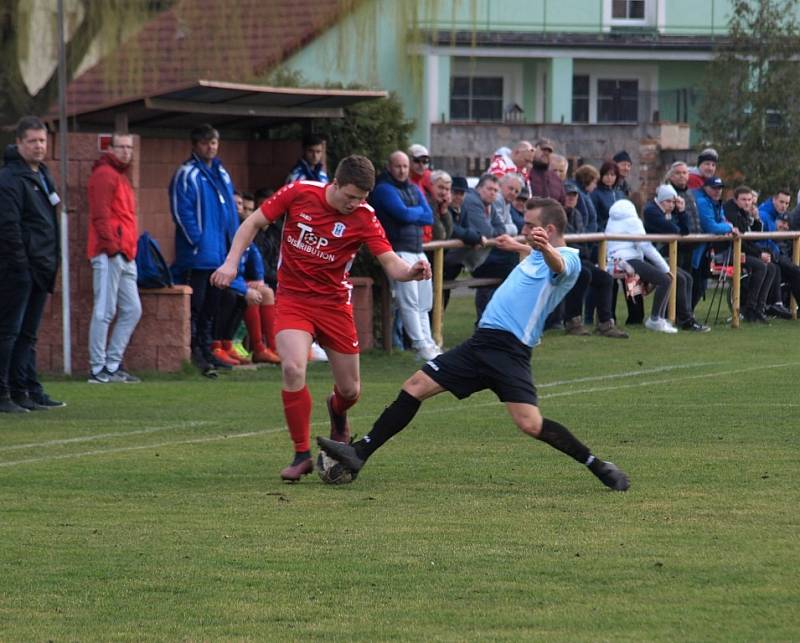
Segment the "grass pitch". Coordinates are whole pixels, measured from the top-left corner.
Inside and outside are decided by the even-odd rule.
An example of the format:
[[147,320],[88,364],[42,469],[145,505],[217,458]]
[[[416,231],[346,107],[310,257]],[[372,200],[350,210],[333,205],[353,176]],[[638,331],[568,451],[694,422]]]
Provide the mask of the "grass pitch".
[[[634,329],[629,340],[570,338],[551,332],[534,352],[533,368],[544,414],[566,424],[599,455],[626,469],[633,483],[628,493],[609,492],[579,464],[518,432],[489,392],[459,402],[445,394],[426,402],[410,427],[383,447],[351,486],[325,487],[314,474],[296,485],[281,484],[277,473],[292,457],[281,410],[277,369],[230,375],[212,383],[196,376],[149,377],[139,386],[91,386],[81,381],[50,381],[47,390],[70,404],[67,408],[0,420],[0,640],[423,640],[427,641],[800,640],[796,610],[799,600],[798,500],[799,322],[775,322],[769,327],[715,328],[711,334],[667,336]],[[410,354],[362,356],[363,395],[351,414],[354,430],[362,435],[417,365]],[[331,386],[327,366],[315,363],[310,370],[315,434],[328,434],[324,400]],[[471,300],[455,298],[448,312],[447,345],[452,345],[470,333]]]

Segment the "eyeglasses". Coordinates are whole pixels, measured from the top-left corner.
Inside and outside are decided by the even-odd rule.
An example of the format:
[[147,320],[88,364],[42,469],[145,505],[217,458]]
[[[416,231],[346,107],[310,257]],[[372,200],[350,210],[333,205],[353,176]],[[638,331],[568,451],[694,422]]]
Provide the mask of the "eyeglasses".
[[430,163],[430,158],[426,157],[419,157],[412,160],[416,163],[417,163],[425,165],[429,165]]

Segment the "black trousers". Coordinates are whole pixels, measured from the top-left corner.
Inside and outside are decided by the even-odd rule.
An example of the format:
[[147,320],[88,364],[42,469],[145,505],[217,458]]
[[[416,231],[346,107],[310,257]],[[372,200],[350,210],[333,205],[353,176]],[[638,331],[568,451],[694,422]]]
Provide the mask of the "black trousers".
[[215,326],[214,339],[221,340],[232,340],[241,321],[247,305],[245,297],[229,288],[221,292],[219,306],[215,322]]
[[800,267],[795,265],[788,257],[782,255],[774,262],[779,267],[782,281],[787,282],[790,290],[796,301],[800,302]]
[[8,268],[0,267],[0,346],[0,398],[5,398],[11,395],[40,395],[43,391],[36,370],[36,345],[38,332],[48,293],[37,285],[28,271],[17,272]]
[[191,270],[188,276],[188,284],[193,288],[190,302],[191,316],[191,345],[193,350],[199,350],[207,359],[210,355],[210,347],[214,332],[214,325],[219,307],[220,298],[222,291],[211,285],[209,279],[214,270]]
[[596,308],[599,322],[603,323],[609,321],[612,317],[611,303],[612,305],[613,278],[609,273],[599,268],[587,260],[581,259],[582,267],[576,283],[566,296],[564,300],[564,314],[566,319],[581,316],[584,298],[587,290],[591,290]]

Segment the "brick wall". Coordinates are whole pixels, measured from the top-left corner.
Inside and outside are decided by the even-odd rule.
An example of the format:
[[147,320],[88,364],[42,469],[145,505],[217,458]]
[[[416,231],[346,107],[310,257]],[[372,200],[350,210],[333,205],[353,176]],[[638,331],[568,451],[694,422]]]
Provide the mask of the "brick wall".
[[[91,268],[86,253],[88,221],[87,185],[93,164],[99,156],[97,134],[71,133],[69,139],[68,205],[70,209],[69,226],[72,357],[72,372],[88,371],[88,334],[93,301]],[[171,178],[177,168],[191,153],[188,138],[142,138],[134,136],[134,158],[130,173],[139,209],[139,231],[148,230],[157,239],[168,262],[174,257],[174,226],[170,214],[167,189]],[[169,293],[162,291],[142,291],[143,317],[134,335],[125,359],[131,369],[175,371],[189,355],[189,288],[181,288]],[[279,188],[300,153],[301,147],[298,141],[222,141],[220,156],[237,188],[253,190],[263,186]],[[60,270],[55,292],[46,306],[39,334],[37,364],[41,372],[63,372],[62,309],[62,274]],[[60,187],[60,159],[57,139],[50,137],[48,165]]]

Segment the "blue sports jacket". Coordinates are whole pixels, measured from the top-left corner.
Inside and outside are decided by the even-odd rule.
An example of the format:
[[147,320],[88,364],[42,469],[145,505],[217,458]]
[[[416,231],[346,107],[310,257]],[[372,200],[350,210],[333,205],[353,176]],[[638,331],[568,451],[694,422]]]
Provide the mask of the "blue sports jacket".
[[175,246],[175,260],[171,269],[177,283],[185,283],[187,270],[214,270],[223,263],[238,225],[238,217],[233,197],[233,185],[229,175],[218,159],[214,159],[210,167],[193,154],[178,170],[170,182],[169,191],[171,213],[176,225]]
[[[714,202],[706,193],[703,188],[698,188],[693,190],[702,232],[709,234],[722,235],[728,234],[732,231],[733,227],[726,219],[723,212],[721,202]],[[692,254],[692,267],[696,269],[700,267],[701,262],[703,255],[708,245],[704,243],[696,246]]]

